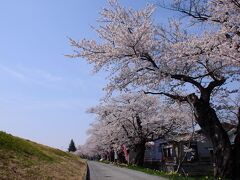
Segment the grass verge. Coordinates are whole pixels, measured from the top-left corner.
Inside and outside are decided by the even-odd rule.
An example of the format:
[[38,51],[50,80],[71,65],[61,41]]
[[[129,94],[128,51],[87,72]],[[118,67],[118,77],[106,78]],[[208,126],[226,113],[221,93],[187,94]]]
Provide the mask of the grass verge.
[[[126,168],[133,170],[139,171],[148,174],[163,177],[172,180],[214,180],[214,178],[209,176],[195,177],[184,177],[183,175],[173,172],[166,172],[158,170],[149,169],[149,168],[140,167],[135,165],[121,164],[112,164],[119,167]],[[103,161],[99,161],[106,164],[110,164],[111,162],[105,160]],[[220,178],[219,180],[221,180]]]

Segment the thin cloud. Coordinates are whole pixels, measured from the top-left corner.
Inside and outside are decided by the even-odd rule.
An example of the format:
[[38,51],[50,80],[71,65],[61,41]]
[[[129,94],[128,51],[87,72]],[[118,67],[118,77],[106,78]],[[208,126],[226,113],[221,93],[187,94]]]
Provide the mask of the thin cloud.
[[47,71],[45,71],[41,69],[28,68],[26,67],[21,66],[17,68],[19,69],[18,70],[22,72],[30,77],[32,77],[32,79],[36,81],[47,82],[59,82],[65,80],[62,77],[58,76]]
[[15,70],[14,70],[2,65],[0,65],[0,71],[6,72],[7,73],[13,77],[23,80],[26,80],[27,78],[24,74]]
[[34,83],[40,85],[54,85],[51,83],[55,83],[60,82],[64,80],[62,77],[58,76],[55,75],[49,72],[39,69],[27,68],[22,66],[14,67],[15,68],[11,67],[11,68],[6,66],[0,65],[0,71],[1,71],[21,81],[27,82],[30,83]]

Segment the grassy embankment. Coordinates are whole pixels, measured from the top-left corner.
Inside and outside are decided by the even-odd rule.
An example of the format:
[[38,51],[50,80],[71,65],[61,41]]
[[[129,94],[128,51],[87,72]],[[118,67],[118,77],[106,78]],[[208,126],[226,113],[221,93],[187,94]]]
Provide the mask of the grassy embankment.
[[26,140],[11,135],[0,131],[0,180],[4,179],[8,180],[15,179],[21,180],[22,179],[27,180],[34,179],[38,180],[45,179],[68,179],[73,180],[77,179],[82,180],[85,174],[86,170],[86,162],[82,160],[78,157],[72,154],[64,152],[60,150],[52,148]]

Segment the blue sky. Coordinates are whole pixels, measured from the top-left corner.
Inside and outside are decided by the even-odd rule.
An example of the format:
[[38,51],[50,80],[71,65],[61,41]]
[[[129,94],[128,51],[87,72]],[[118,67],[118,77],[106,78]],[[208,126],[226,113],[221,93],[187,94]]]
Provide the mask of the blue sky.
[[[0,130],[44,144],[66,150],[72,137],[77,145],[85,142],[86,138],[86,131],[94,117],[86,113],[86,109],[97,104],[100,98],[104,96],[102,89],[106,83],[104,72],[94,75],[91,72],[91,66],[81,59],[70,59],[64,56],[64,54],[70,54],[72,50],[68,43],[67,37],[71,37],[75,39],[89,38],[93,39],[98,37],[90,27],[95,25],[100,10],[107,4],[106,0],[37,0],[7,0],[1,1],[0,12],[0,110]],[[121,4],[135,8],[143,7],[148,2],[145,0],[120,0]],[[158,12],[155,17],[164,20],[166,13]]]

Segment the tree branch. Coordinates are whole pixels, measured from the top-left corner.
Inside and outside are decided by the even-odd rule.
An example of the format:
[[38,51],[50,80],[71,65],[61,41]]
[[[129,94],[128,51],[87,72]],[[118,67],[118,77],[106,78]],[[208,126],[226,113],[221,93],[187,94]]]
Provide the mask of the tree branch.
[[206,89],[210,94],[214,88],[218,86],[220,86],[224,84],[226,80],[227,79],[223,78],[219,80],[215,80],[209,83],[208,87]]
[[164,95],[173,99],[177,100],[181,102],[187,102],[187,98],[184,96],[174,95],[169,93],[161,92],[152,92],[144,91],[145,94],[160,95]]
[[159,69],[159,68],[155,62],[152,58],[148,53],[145,53],[141,54],[141,59],[144,60],[145,60],[151,63],[154,68]]
[[184,75],[178,74],[174,74],[176,75],[171,75],[171,78],[178,80],[187,82],[194,85],[195,86],[201,91],[205,88],[199,83],[200,82],[195,81],[192,77]]

